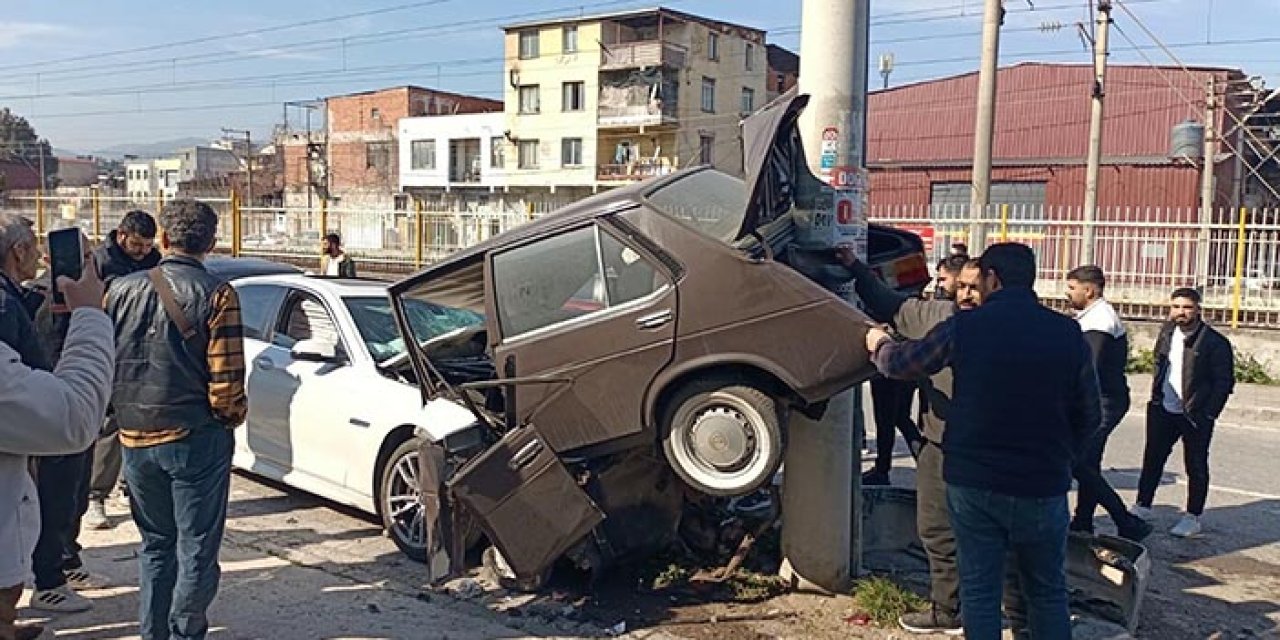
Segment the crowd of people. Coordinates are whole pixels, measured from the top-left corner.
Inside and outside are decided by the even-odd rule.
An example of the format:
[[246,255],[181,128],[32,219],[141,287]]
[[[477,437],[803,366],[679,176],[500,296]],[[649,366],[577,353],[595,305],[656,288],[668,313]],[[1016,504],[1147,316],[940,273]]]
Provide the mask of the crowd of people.
[[[886,484],[896,429],[901,431],[917,461],[917,524],[930,566],[932,608],[903,616],[900,625],[909,632],[962,635],[973,640],[999,639],[1005,619],[1018,639],[1055,640],[1071,638],[1065,563],[1068,533],[1093,534],[1096,507],[1104,507],[1121,537],[1140,542],[1153,532],[1151,502],[1173,445],[1182,439],[1189,487],[1185,513],[1169,533],[1184,538],[1199,535],[1209,482],[1208,451],[1214,425],[1234,387],[1233,350],[1225,337],[1202,321],[1199,292],[1186,288],[1172,291],[1170,320],[1162,327],[1155,349],[1156,367],[1147,414],[1146,442],[1136,504],[1129,509],[1101,473],[1105,443],[1131,407],[1127,380],[1128,338],[1123,322],[1104,296],[1106,279],[1101,268],[1089,264],[1066,273],[1068,301],[1075,319],[1042,306],[1033,289],[1037,268],[1033,251],[1023,244],[995,244],[975,259],[957,251],[938,265],[939,285],[932,299],[905,296],[888,288],[848,252],[839,254],[855,274],[857,292],[874,319],[887,325],[867,332],[867,349],[884,378],[918,385],[921,428],[917,431],[895,396],[892,411],[875,410],[878,452],[876,465],[863,476],[873,484]],[[1074,516],[1069,512],[1067,496],[1074,479],[1078,489]]]
[[66,304],[53,304],[52,283],[36,279],[42,252],[30,221],[12,214],[0,215],[0,452],[0,640],[36,638],[43,630],[37,625],[18,625],[16,607],[28,581],[35,580],[30,607],[56,613],[86,611],[93,605],[76,590],[108,586],[106,580],[83,569],[77,541],[81,526],[108,527],[103,503],[122,473],[132,516],[142,538],[139,548],[140,599],[139,632],[147,640],[204,638],[209,630],[206,612],[217,591],[220,576],[218,561],[229,492],[234,427],[242,423],[247,410],[242,324],[235,289],[205,269],[202,259],[215,247],[218,216],[206,203],[177,199],[164,207],[157,222],[148,212],[130,211],[100,249],[85,253],[81,279],[60,278],[56,284]]

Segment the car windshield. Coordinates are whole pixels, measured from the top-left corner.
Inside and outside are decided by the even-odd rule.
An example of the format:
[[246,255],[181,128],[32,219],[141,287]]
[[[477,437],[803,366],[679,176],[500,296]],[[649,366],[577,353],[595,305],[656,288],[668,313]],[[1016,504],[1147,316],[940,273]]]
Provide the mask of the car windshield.
[[[385,297],[356,297],[344,299],[356,326],[374,361],[381,363],[405,352],[405,344],[396,326],[389,299]],[[484,317],[474,312],[446,307],[419,300],[405,298],[403,302],[409,322],[416,336],[425,341],[459,329],[484,323]]]
[[700,232],[727,244],[734,243],[742,227],[747,208],[747,195],[744,181],[716,170],[704,170],[689,174],[662,186],[648,194],[647,198],[651,205],[664,214],[685,223]]

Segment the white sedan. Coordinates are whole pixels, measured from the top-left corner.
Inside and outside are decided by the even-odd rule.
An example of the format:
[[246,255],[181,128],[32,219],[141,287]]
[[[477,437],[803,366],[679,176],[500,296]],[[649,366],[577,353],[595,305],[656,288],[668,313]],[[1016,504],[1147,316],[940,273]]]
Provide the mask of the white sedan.
[[[417,458],[421,435],[441,441],[476,433],[476,417],[467,409],[445,399],[424,403],[420,390],[393,365],[403,359],[404,346],[393,319],[385,284],[374,281],[281,274],[233,279],[242,304],[249,412],[244,428],[238,429],[233,465],[241,469],[379,516],[398,547],[413,558],[422,560],[426,543],[419,497]],[[442,335],[484,322],[482,317],[470,312],[424,305],[410,311],[411,321],[427,335]]]

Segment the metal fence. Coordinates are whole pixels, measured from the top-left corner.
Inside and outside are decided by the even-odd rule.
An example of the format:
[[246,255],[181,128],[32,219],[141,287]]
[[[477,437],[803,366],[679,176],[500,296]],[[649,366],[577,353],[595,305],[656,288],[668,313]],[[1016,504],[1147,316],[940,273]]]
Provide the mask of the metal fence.
[[[1200,288],[1211,316],[1220,321],[1247,326],[1280,326],[1280,210],[1215,211],[1206,223],[1197,208],[1114,207],[1100,209],[1095,222],[1085,223],[1080,208],[994,205],[983,216],[970,215],[968,206],[878,206],[869,211],[870,220],[920,233],[934,261],[944,257],[953,243],[979,244],[1006,240],[1026,243],[1036,251],[1039,265],[1038,292],[1050,301],[1063,299],[1066,272],[1084,262],[1086,229],[1093,229],[1093,259],[1108,275],[1107,296],[1130,317],[1163,318],[1170,291],[1178,287]],[[358,258],[367,273],[404,274],[543,215],[543,211],[447,211],[417,201],[398,209],[244,208],[233,198],[203,199],[217,209],[224,223],[219,226],[219,250],[231,254],[267,257],[313,268],[317,265],[322,231],[340,233],[347,251]],[[95,241],[114,228],[127,209],[151,209],[164,203],[137,203],[124,199],[50,196],[39,199],[11,197],[0,203],[0,209],[17,212],[35,220],[40,231],[69,225],[80,226]]]

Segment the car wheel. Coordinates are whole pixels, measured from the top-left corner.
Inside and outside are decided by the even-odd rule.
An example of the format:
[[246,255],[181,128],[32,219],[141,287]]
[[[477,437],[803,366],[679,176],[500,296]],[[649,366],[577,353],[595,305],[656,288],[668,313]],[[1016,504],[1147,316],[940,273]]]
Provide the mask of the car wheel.
[[419,482],[419,450],[421,439],[411,438],[398,446],[387,459],[380,476],[378,502],[384,528],[399,549],[412,559],[421,562],[426,561],[426,532],[425,515],[420,499],[421,492]]
[[662,426],[664,453],[673,470],[692,488],[712,496],[741,496],[752,492],[772,479],[780,464],[784,444],[781,425],[784,421],[784,409],[773,397],[761,390],[738,381],[709,380],[690,384],[677,393],[667,405]]

